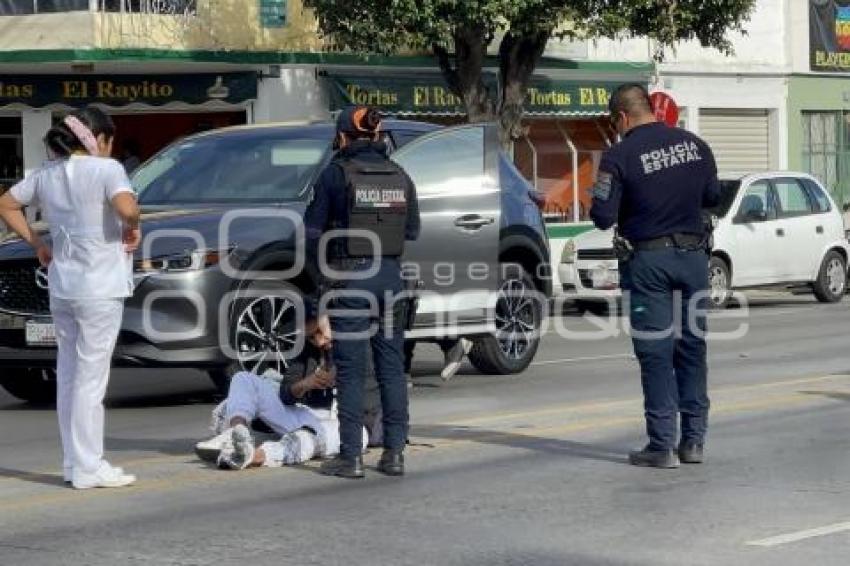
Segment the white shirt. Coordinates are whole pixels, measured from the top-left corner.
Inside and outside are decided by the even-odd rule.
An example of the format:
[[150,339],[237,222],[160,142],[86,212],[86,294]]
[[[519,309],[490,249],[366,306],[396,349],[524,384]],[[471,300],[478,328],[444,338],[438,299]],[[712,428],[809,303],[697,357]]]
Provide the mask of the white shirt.
[[52,297],[63,299],[100,299],[129,297],[133,292],[132,269],[132,255],[125,252],[122,240],[123,228],[122,222],[111,204],[113,197],[123,192],[132,192],[131,185],[122,165],[114,159],[86,156],[73,156],[69,159],[50,162],[13,187],[10,191],[12,197],[22,205],[28,205],[38,202],[49,225],[53,243],[53,260],[48,270],[49,291]]

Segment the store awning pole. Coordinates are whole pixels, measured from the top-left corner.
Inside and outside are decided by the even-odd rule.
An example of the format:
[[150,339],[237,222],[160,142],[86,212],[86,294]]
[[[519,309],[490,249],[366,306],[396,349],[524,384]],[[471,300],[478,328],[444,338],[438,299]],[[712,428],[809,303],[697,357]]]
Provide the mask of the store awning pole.
[[532,153],[533,180],[533,183],[535,190],[539,190],[538,183],[538,178],[539,180],[538,171],[538,155],[536,149],[531,141],[530,137],[526,136],[525,140],[529,147]]
[[572,180],[573,190],[573,221],[577,224],[580,220],[580,214],[579,209],[580,205],[578,181],[579,171],[579,165],[577,149],[564,128],[561,122],[557,121],[556,123],[559,130],[565,139],[566,143],[572,154],[572,166],[573,176]]
[[611,148],[612,144],[609,137],[605,134],[605,133],[602,127],[599,123],[598,121],[594,121],[594,123],[599,133],[607,147]]

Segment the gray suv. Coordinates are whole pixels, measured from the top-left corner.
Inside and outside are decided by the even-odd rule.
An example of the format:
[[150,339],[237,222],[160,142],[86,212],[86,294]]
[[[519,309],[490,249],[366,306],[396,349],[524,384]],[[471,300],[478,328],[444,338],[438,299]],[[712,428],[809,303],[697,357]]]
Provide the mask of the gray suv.
[[[220,130],[180,140],[150,160],[132,178],[144,212],[144,245],[135,258],[135,295],[128,299],[114,360],[116,366],[204,368],[220,387],[225,387],[231,375],[242,368],[261,373],[270,368],[283,372],[290,357],[303,340],[300,299],[315,287],[303,263],[303,215],[315,178],[332,157],[333,127],[327,123],[295,126],[257,126]],[[544,224],[530,187],[501,150],[495,126],[482,124],[450,128],[404,121],[386,121],[384,136],[394,159],[404,167],[417,186],[423,229],[419,240],[408,245],[404,260],[420,287],[419,309],[407,339],[420,342],[461,335],[474,340],[470,360],[479,371],[491,374],[521,373],[529,364],[537,351],[545,299],[551,293],[548,244]],[[55,347],[44,275],[27,245],[14,238],[0,245],[0,385],[18,398],[36,402],[49,401],[55,394]]]

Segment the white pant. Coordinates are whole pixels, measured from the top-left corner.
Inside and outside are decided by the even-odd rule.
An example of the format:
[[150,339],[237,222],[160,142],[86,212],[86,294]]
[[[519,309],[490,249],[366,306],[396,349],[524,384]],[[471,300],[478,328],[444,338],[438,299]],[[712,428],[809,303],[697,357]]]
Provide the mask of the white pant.
[[63,452],[63,465],[66,475],[71,471],[75,474],[94,474],[103,464],[104,424],[104,411],[103,402],[108,382],[112,356],[122,320],[123,310],[123,299],[66,300],[51,297],[51,311],[56,329],[58,349],[57,368],[57,409]]
[[[240,372],[232,378],[228,395],[225,405],[225,426],[229,425],[233,418],[239,417],[249,422],[257,418],[266,423],[276,434],[282,435],[280,442],[266,442],[262,447],[267,456],[266,466],[275,466],[300,463],[316,457],[332,457],[339,453],[339,424],[335,411],[317,410],[301,405],[287,406],[279,399],[280,384],[247,372]],[[300,429],[309,428],[317,434],[306,434]],[[368,436],[364,427],[364,447],[368,444]]]

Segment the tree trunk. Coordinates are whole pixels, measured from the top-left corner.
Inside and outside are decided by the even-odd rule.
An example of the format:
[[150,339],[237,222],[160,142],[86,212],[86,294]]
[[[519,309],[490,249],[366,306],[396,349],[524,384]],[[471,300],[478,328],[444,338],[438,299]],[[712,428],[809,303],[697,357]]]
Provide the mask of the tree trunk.
[[474,122],[491,121],[495,116],[495,105],[489,88],[483,80],[483,68],[486,58],[488,43],[485,30],[472,28],[462,28],[457,30],[454,37],[455,51],[453,65],[452,57],[444,46],[434,45],[433,49],[444,77],[453,94],[460,98],[467,112],[469,121]]
[[514,141],[525,136],[527,131],[521,126],[524,113],[524,105],[530,80],[544,52],[551,34],[549,31],[542,31],[529,36],[518,36],[509,31],[503,38],[499,52],[501,96],[498,107],[498,112],[500,127],[500,140],[504,149],[509,151]]

